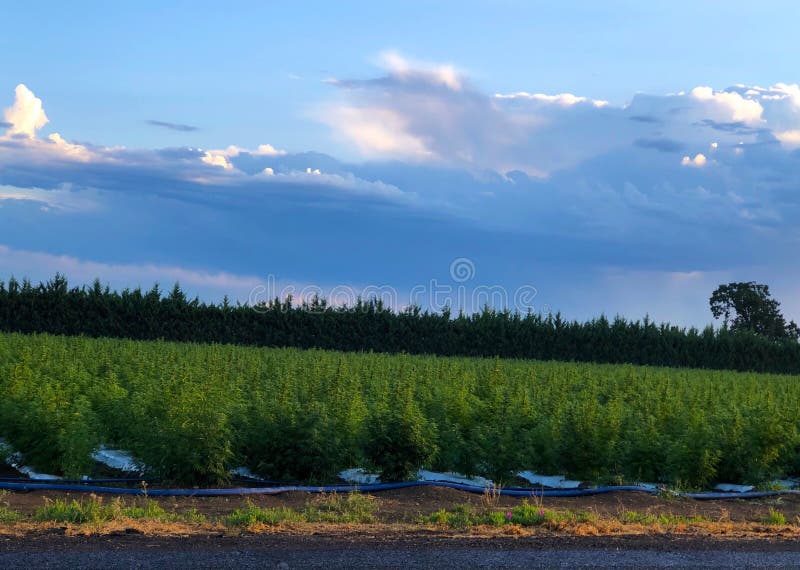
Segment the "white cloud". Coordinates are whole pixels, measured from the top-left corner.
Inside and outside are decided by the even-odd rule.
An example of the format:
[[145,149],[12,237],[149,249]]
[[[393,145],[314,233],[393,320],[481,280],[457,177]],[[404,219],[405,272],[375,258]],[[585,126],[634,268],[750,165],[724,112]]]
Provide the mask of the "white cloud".
[[690,97],[696,100],[714,105],[726,111],[729,115],[729,120],[734,121],[742,121],[748,123],[756,123],[760,121],[764,109],[757,100],[745,98],[737,92],[719,91],[715,92],[711,87],[703,86],[693,88],[690,93]]
[[7,130],[7,135],[23,135],[31,138],[35,137],[37,130],[45,126],[49,121],[43,108],[41,99],[37,98],[32,91],[23,84],[18,84],[15,90],[15,100],[12,106],[4,110],[4,120],[12,125]]
[[202,162],[209,165],[223,168],[225,170],[233,170],[233,165],[228,159],[228,155],[221,151],[205,151],[201,159]]
[[94,158],[94,154],[85,146],[68,142],[58,133],[54,133],[48,136],[48,140],[55,145],[57,152],[63,156],[82,162],[88,162]]
[[522,91],[509,94],[496,94],[495,97],[499,99],[524,99],[555,104],[566,107],[578,104],[588,103],[595,107],[605,107],[609,105],[608,101],[600,100],[595,100],[569,93],[564,93],[552,95],[537,93],[532,94]]
[[269,144],[261,144],[254,150],[250,150],[233,145],[231,145],[224,149],[210,150],[204,151],[201,161],[207,164],[218,167],[230,171],[234,170],[234,166],[230,160],[244,154],[255,156],[272,157],[285,156],[287,151],[278,149]]
[[784,145],[790,148],[795,148],[800,147],[800,129],[796,129],[792,130],[775,132],[775,137]]
[[336,129],[342,136],[356,145],[363,155],[370,157],[389,156],[418,160],[432,158],[435,154],[428,149],[422,139],[409,133],[407,123],[401,114],[390,109],[348,106],[325,110],[321,115],[323,121]]
[[24,188],[8,185],[0,185],[0,205],[5,201],[27,201],[39,203],[49,209],[68,211],[89,211],[95,209],[98,205],[95,197],[96,193],[88,190],[78,191],[74,190],[67,185],[57,189],[49,190],[34,187]]
[[228,146],[226,149],[212,150],[208,151],[208,152],[218,156],[223,156],[227,158],[234,158],[242,154],[247,154],[255,156],[282,156],[287,154],[285,150],[277,149],[269,144],[260,144],[255,150],[251,150],[233,145]]
[[303,172],[295,170],[287,172],[276,173],[272,168],[268,168],[261,172],[262,180],[272,183],[305,184],[335,188],[351,194],[374,196],[381,196],[396,202],[398,201],[409,203],[416,198],[415,192],[404,192],[396,186],[379,181],[370,181],[359,178],[351,173],[341,174],[335,174],[323,172],[318,168],[307,167]]
[[281,156],[286,154],[286,150],[277,149],[269,144],[260,144],[256,150],[251,152],[251,154],[262,156]]
[[411,61],[395,51],[386,51],[381,54],[380,60],[386,70],[394,77],[405,80],[419,78],[424,78],[455,91],[461,90],[463,86],[461,75],[454,66],[445,64],[434,64]]
[[[489,169],[502,175],[515,169],[542,179],[611,153],[630,152],[631,146],[649,150],[650,156],[695,148],[713,150],[715,161],[723,164],[749,145],[779,140],[787,147],[794,148],[800,121],[800,87],[781,83],[769,88],[736,86],[720,91],[704,86],[670,95],[636,94],[627,106],[616,106],[584,96],[567,93],[549,94],[523,91],[489,96],[475,89],[461,73],[457,88],[443,88],[446,83],[431,64],[416,64],[394,53],[386,61],[387,75],[369,80],[337,80],[339,102],[327,105],[317,116],[367,159],[393,159],[428,162],[480,172]],[[708,163],[708,156],[691,155],[684,164],[701,167]]]
[[[369,158],[398,160],[345,165],[330,157],[293,155],[265,143],[251,150],[234,145],[210,150],[191,148],[144,150],[104,147],[70,142],[56,133],[47,138],[7,137],[0,141],[0,172],[8,173],[2,180],[24,190],[7,190],[2,199],[35,201],[51,209],[67,209],[70,205],[48,190],[66,180],[78,188],[160,193],[182,200],[216,204],[235,198],[238,204],[250,207],[272,192],[282,200],[319,204],[332,197],[339,208],[354,196],[419,209],[509,231],[573,232],[626,239],[642,227],[668,226],[671,219],[709,232],[724,222],[744,227],[780,228],[793,236],[797,230],[786,224],[800,212],[779,182],[790,179],[796,166],[786,149],[794,147],[800,120],[793,117],[795,88],[783,84],[770,88],[734,87],[720,93],[705,88],[678,95],[637,95],[623,108],[572,94],[521,93],[500,97],[479,92],[460,74],[458,88],[433,66],[418,68],[403,59],[389,62],[389,75],[361,82],[340,82],[340,104],[329,104],[322,115],[342,138],[351,142]],[[764,108],[760,120],[757,112],[740,103],[753,100]],[[737,205],[729,197],[732,193],[742,197]],[[539,178],[534,182],[515,170]]]
[[4,113],[5,122],[11,125],[4,136],[0,137],[0,141],[13,142],[13,146],[26,148],[41,158],[47,157],[70,161],[85,162],[98,158],[93,150],[83,145],[75,144],[66,140],[58,133],[51,134],[45,139],[37,138],[37,131],[48,124],[49,120],[44,110],[42,100],[36,97],[30,89],[22,83],[15,88],[15,100],[12,106],[6,109]]
[[685,166],[702,167],[706,165],[708,161],[706,156],[702,153],[698,153],[692,158],[688,156],[684,156],[681,161],[681,165]]

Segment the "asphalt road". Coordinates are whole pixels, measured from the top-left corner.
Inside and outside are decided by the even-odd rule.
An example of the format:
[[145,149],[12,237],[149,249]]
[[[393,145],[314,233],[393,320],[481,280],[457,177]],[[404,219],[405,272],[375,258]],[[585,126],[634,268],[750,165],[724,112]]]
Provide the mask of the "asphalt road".
[[0,569],[68,569],[166,568],[173,570],[187,568],[258,569],[325,568],[670,568],[745,568],[749,567],[800,568],[800,545],[792,542],[760,541],[649,540],[557,539],[530,541],[415,540],[396,542],[374,537],[374,543],[363,538],[353,540],[309,537],[272,537],[259,538],[153,539],[143,537],[49,538],[29,538],[0,541]]

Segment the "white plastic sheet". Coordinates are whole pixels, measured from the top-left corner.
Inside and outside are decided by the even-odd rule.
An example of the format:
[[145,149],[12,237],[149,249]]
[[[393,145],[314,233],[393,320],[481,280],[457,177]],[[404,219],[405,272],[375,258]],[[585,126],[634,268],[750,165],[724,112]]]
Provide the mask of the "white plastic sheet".
[[92,458],[96,461],[105,465],[111,468],[126,472],[141,472],[141,466],[130,454],[121,450],[109,449],[101,447],[92,454]]
[[491,487],[495,484],[490,480],[482,477],[468,477],[461,474],[450,472],[435,472],[424,470],[420,470],[417,475],[417,479],[423,481],[428,481],[447,482],[459,484],[471,485],[487,487]]
[[517,476],[528,481],[533,484],[555,489],[578,489],[582,483],[581,481],[568,480],[563,476],[546,476],[535,473],[531,471],[519,471]]
[[356,484],[374,484],[380,482],[379,477],[377,474],[367,472],[365,469],[359,468],[352,468],[340,472],[339,477],[346,482]]
[[244,478],[256,480],[260,479],[260,477],[252,472],[248,467],[242,466],[231,470],[230,474]]

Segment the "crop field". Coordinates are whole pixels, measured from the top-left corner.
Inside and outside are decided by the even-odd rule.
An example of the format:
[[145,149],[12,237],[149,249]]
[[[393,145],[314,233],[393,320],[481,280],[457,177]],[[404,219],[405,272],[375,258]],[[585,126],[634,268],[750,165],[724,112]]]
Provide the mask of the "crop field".
[[127,450],[147,467],[148,475],[181,484],[216,484],[226,481],[230,469],[244,465],[264,477],[286,481],[331,482],[342,468],[365,467],[380,471],[385,480],[409,478],[419,467],[487,476],[498,482],[510,482],[518,469],[601,482],[665,482],[682,488],[705,487],[715,482],[758,483],[800,472],[800,377],[637,366],[351,353],[12,334],[0,334],[0,436],[23,454],[26,464],[40,471],[75,476],[89,474],[93,468],[92,451],[103,445]]

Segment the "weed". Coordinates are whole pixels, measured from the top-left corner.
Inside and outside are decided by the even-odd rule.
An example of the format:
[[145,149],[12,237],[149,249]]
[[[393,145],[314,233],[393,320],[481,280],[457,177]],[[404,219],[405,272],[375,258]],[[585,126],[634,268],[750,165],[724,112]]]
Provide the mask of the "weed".
[[36,521],[48,521],[64,523],[85,524],[97,524],[112,519],[114,514],[98,499],[93,497],[85,501],[74,500],[66,501],[60,499],[52,500],[46,499],[44,505],[36,509],[34,516]]
[[770,508],[768,513],[766,517],[762,518],[761,523],[767,525],[782,526],[786,524],[786,518],[784,514],[779,511],[775,510],[774,508]]
[[296,511],[285,507],[269,508],[262,508],[249,503],[245,507],[237,509],[229,515],[223,518],[222,521],[226,526],[237,526],[248,527],[256,524],[275,525],[286,522],[300,522],[305,521],[305,517]]
[[449,511],[444,508],[428,516],[426,522],[442,525],[457,529],[463,529],[488,522],[494,522],[492,519],[480,516],[470,504],[460,504],[455,506]]
[[170,522],[185,520],[198,522],[205,517],[195,511],[183,516],[163,509],[157,501],[147,498],[136,500],[129,504],[122,499],[118,497],[107,503],[97,496],[91,496],[86,500],[77,500],[67,501],[60,499],[53,500],[45,499],[45,504],[35,510],[34,519],[41,522],[46,521],[65,523],[96,525],[107,521],[128,519]]
[[277,525],[286,522],[316,522],[349,524],[354,523],[370,523],[375,521],[375,513],[377,506],[374,497],[357,493],[351,493],[341,494],[333,493],[319,496],[313,500],[300,511],[284,507],[268,508],[259,507],[249,502],[245,507],[238,509],[222,519],[223,524],[230,526],[251,526],[256,524]]
[[502,486],[494,484],[485,487],[484,490],[481,503],[483,508],[487,510],[496,509],[500,499]]
[[350,493],[334,493],[321,495],[307,505],[303,512],[306,519],[310,522],[362,523],[374,522],[377,505],[374,497],[356,492]]
[[619,516],[620,522],[631,524],[639,524],[647,526],[657,525],[670,526],[674,526],[680,524],[693,524],[711,521],[699,515],[689,517],[681,515],[667,514],[651,514],[640,513],[636,511],[626,511]]

